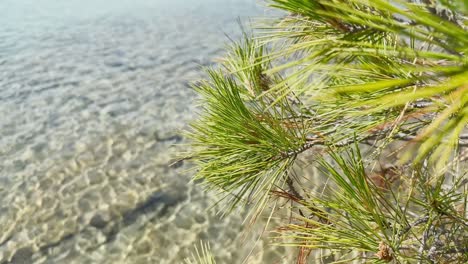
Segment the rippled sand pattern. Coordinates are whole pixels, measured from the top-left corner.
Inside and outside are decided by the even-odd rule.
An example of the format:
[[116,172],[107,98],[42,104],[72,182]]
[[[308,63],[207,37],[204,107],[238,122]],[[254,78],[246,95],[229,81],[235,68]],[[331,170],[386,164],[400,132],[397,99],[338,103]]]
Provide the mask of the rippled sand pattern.
[[[186,83],[201,78],[200,65],[209,65],[215,56],[220,54],[226,39],[222,34],[235,32],[237,16],[258,15],[260,8],[250,1],[237,0],[223,1],[206,0],[194,1],[89,1],[71,1],[60,4],[45,1],[1,2],[0,6],[9,7],[11,12],[0,21],[4,25],[0,31],[0,263],[180,263],[193,249],[200,239],[209,240],[221,263],[238,263],[249,251],[241,237],[241,214],[221,220],[205,210],[215,201],[197,186],[187,183],[190,177],[184,172],[188,165],[180,162],[171,167],[176,149],[173,144],[185,141],[176,133],[194,114],[194,95]],[[283,251],[265,252],[257,250],[250,262],[259,263],[279,258]]]

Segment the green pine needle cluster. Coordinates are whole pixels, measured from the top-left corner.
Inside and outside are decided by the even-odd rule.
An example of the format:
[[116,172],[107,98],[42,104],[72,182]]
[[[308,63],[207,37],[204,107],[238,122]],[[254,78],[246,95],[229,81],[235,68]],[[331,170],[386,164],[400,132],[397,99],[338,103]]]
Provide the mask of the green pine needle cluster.
[[[285,245],[298,247],[298,263],[306,263],[307,259],[319,258],[344,263],[352,261],[410,263],[463,263],[468,260],[467,180],[468,138],[468,3],[463,0],[268,0],[269,5],[284,12],[279,17],[264,20],[256,25],[252,36],[245,34],[242,41],[233,43],[216,69],[207,69],[208,78],[194,85],[200,96],[200,114],[187,133],[191,141],[190,157],[196,165],[195,179],[201,180],[207,188],[221,193],[229,211],[240,205],[252,207],[250,217],[256,218],[274,197],[291,200],[292,222],[278,230],[278,236],[289,241]],[[310,165],[320,168],[329,181],[323,186],[304,186],[291,175],[299,157],[311,154]],[[387,161],[394,165],[377,173],[371,167],[390,146],[397,146],[398,158]],[[364,156],[360,149],[365,146],[372,151]],[[320,187],[321,193],[315,193],[316,187]]]
[[[441,176],[437,182],[430,182],[433,178],[429,171],[420,168],[412,170],[413,175],[399,175],[398,183],[393,183],[391,188],[384,188],[370,178],[363,164],[361,155],[356,146],[341,154],[331,153],[332,162],[320,161],[321,169],[332,181],[319,193],[311,193],[306,202],[302,205],[301,214],[296,212],[295,221],[279,232],[278,237],[290,239],[288,245],[308,250],[315,249],[326,250],[337,255],[336,262],[348,263],[358,259],[373,263],[386,262],[461,263],[468,261],[468,256],[466,247],[468,240],[468,221],[465,215],[457,210],[457,205],[466,206],[466,190],[464,195],[458,190],[466,188],[465,174],[454,178],[450,189],[444,188],[444,180]],[[440,248],[422,246],[422,239],[426,239],[425,243],[430,244],[439,243]]]

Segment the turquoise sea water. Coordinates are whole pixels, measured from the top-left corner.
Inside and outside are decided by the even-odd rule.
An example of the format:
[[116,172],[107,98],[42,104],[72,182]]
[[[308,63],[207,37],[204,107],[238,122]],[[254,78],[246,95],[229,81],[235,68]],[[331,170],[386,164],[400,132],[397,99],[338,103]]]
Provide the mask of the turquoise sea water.
[[[247,243],[241,237],[241,215],[234,215],[222,220],[206,210],[214,200],[198,187],[188,183],[187,164],[179,163],[170,168],[177,147],[172,146],[185,140],[176,133],[195,115],[194,94],[187,84],[202,77],[200,66],[209,66],[215,57],[220,55],[227,40],[225,33],[235,38],[239,33],[237,19],[245,20],[263,13],[263,7],[250,0],[116,0],[1,0],[0,5],[0,142],[0,263],[179,263],[193,251],[193,247],[200,239],[209,240],[221,263],[240,263],[251,249],[241,246]],[[281,251],[269,252],[259,249],[249,259],[250,263],[268,262],[282,255]],[[256,246],[262,248],[262,240]]]

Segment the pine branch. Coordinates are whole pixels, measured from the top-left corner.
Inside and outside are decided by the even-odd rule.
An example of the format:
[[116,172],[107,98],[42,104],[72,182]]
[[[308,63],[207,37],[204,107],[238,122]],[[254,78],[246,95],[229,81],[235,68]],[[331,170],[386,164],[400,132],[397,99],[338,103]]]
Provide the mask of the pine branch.
[[[208,79],[196,85],[196,89],[202,97],[200,118],[193,123],[189,134],[193,151],[187,155],[197,166],[196,179],[202,179],[207,188],[224,191],[230,210],[243,201],[253,205],[253,215],[257,216],[267,205],[271,195],[291,200],[295,208],[293,222],[279,231],[280,237],[288,239],[286,244],[300,248],[300,261],[305,262],[310,250],[323,249],[341,256],[341,261],[360,260],[374,262],[432,262],[461,260],[466,247],[461,245],[466,221],[455,208],[463,201],[466,208],[466,188],[461,175],[462,162],[467,159],[468,89],[468,71],[466,18],[460,6],[450,5],[449,12],[439,12],[438,1],[422,1],[396,0],[397,4],[384,0],[367,1],[359,0],[271,0],[272,5],[291,14],[263,28],[260,38],[244,36],[244,41],[233,43],[219,70],[208,70]],[[362,157],[358,145],[369,144],[376,153],[381,153],[391,142],[401,142],[413,148],[405,153],[400,161],[406,164],[398,176],[390,179],[383,175],[377,181],[364,165],[369,161],[377,161],[375,156]],[[318,166],[329,182],[319,194],[302,187],[298,192],[296,183],[289,173],[297,157],[318,146],[321,155],[333,159],[331,163],[321,159]]]

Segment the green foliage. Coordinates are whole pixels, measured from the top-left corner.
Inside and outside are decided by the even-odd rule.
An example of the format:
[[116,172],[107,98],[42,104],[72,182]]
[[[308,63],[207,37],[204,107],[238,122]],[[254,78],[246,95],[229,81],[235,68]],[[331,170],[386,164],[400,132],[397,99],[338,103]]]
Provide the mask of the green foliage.
[[275,50],[275,54],[290,55],[289,63],[277,65],[267,72],[272,73],[290,68],[292,73],[284,77],[285,81],[273,87],[287,94],[292,90],[302,94],[306,103],[328,121],[359,133],[372,133],[374,128],[386,127],[388,131],[381,131],[389,137],[400,131],[400,136],[415,136],[414,141],[421,145],[414,161],[420,162],[431,153],[434,160],[439,160],[439,167],[443,167],[450,157],[451,151],[458,147],[458,139],[468,121],[466,114],[468,110],[468,74],[467,70],[468,32],[456,18],[456,10],[448,10],[453,17],[443,18],[427,4],[417,4],[410,1],[396,1],[392,4],[384,0],[368,1],[357,0],[339,1],[274,0],[273,6],[289,11],[293,14],[283,19],[264,33],[265,43],[284,41],[292,44]]
[[[223,193],[230,211],[241,203],[252,205],[251,216],[255,218],[267,206],[271,196],[292,200],[293,223],[281,229],[279,236],[290,240],[286,245],[299,247],[298,263],[304,263],[310,250],[319,249],[327,251],[338,262],[357,260],[372,262],[447,263],[468,261],[467,179],[466,160],[468,156],[468,60],[467,1],[404,0],[270,0],[271,5],[288,13],[280,18],[258,25],[253,37],[245,35],[243,42],[233,43],[218,69],[208,69],[208,78],[194,86],[201,97],[199,118],[192,123],[188,136],[192,139],[190,156],[196,165],[197,171],[195,178],[202,180],[206,187]],[[309,163],[320,168],[330,180],[323,188],[323,192],[315,193],[306,185],[298,191],[291,173],[298,157],[311,152],[316,153]],[[391,170],[382,167],[380,176],[375,176],[371,166],[390,144],[397,145],[402,153]],[[365,144],[370,145],[373,154],[361,156],[360,149]]]
[[[358,150],[349,149],[345,154],[330,153],[333,162],[321,161],[323,171],[332,181],[321,193],[313,193],[301,210],[302,214],[295,217],[296,221],[281,232],[280,236],[288,238],[292,241],[289,245],[309,249],[324,249],[329,250],[340,256],[338,261],[346,263],[356,259],[356,253],[360,253],[360,258],[370,262],[376,262],[396,260],[401,261],[421,261],[430,262],[437,259],[437,263],[462,262],[468,260],[465,247],[468,237],[468,222],[464,215],[455,210],[457,205],[467,206],[463,196],[457,190],[463,187],[462,177],[455,178],[450,189],[444,189],[442,177],[437,182],[431,183],[432,178],[428,170],[417,169],[413,171],[420,180],[412,182],[410,177],[401,173],[397,184],[387,184],[393,188],[383,188],[377,184],[376,178],[369,177],[362,162],[362,158]],[[425,243],[439,243],[440,248],[426,247]],[[426,242],[419,240],[422,233],[426,238]]]
[[[210,81],[204,81],[196,85],[196,89],[203,98],[202,112],[200,118],[192,124],[194,132],[187,135],[192,139],[195,149],[192,154],[199,169],[195,179],[205,179],[209,188],[218,188],[231,194],[230,198],[233,206],[246,197],[259,201],[259,210],[263,207],[266,193],[273,187],[292,164],[293,158],[288,157],[288,153],[302,147],[307,141],[303,124],[295,123],[289,126],[284,120],[297,114],[287,100],[283,100],[274,107],[269,107],[273,99],[271,95],[255,99],[255,94],[262,90],[266,81],[260,79],[262,70],[257,67],[252,67],[235,73],[237,79],[232,76],[226,76],[222,71],[208,70]],[[242,67],[247,66],[261,55],[253,51],[253,43],[247,41],[245,49],[237,46],[232,50],[240,59],[238,66]],[[229,59],[226,63],[227,67],[235,67]]]

